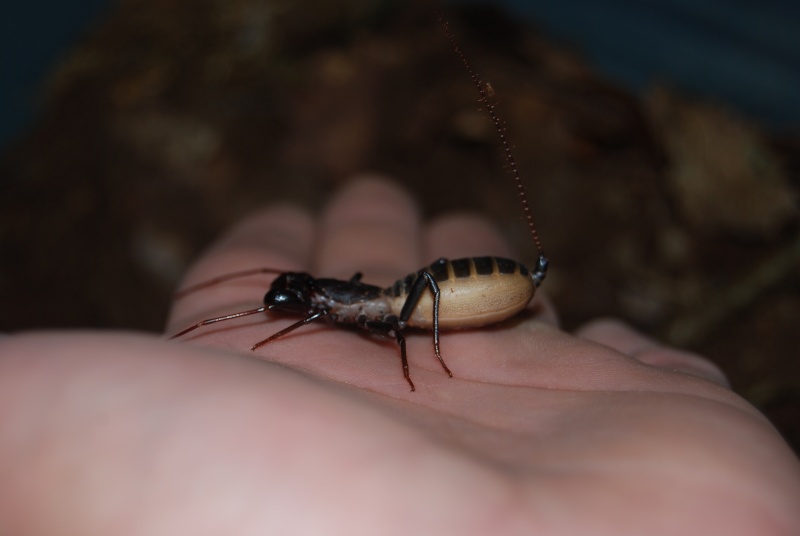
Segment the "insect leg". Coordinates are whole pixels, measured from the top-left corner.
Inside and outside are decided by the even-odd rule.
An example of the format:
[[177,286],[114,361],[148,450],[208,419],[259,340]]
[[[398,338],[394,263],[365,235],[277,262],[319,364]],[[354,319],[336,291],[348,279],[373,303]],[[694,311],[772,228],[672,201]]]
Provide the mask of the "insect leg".
[[399,318],[400,322],[407,322],[418,303],[426,287],[429,287],[434,297],[433,312],[433,331],[434,347],[435,353],[440,363],[447,374],[452,378],[452,373],[445,363],[440,353],[439,340],[439,312],[440,290],[433,276],[425,270],[419,271],[401,311]]
[[200,327],[218,322],[224,321],[259,313],[264,312],[267,308],[264,306],[254,309],[235,313],[219,317],[204,320],[168,338],[170,339],[175,339]]
[[251,347],[251,350],[255,350],[261,346],[275,340],[292,331],[326,315],[330,313],[327,309],[322,309],[289,326],[267,338],[255,344]]
[[362,324],[367,330],[373,333],[389,336],[394,336],[399,346],[401,355],[401,362],[404,376],[411,388],[411,392],[415,391],[415,387],[410,377],[409,368],[406,350],[406,341],[398,322],[393,316],[393,321],[366,321]]

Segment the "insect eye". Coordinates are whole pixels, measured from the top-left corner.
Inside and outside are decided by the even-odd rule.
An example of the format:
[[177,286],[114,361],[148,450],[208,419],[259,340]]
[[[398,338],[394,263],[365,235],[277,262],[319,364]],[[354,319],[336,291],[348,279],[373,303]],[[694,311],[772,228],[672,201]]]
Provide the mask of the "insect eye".
[[305,313],[309,310],[310,305],[301,293],[288,289],[281,289],[279,290],[271,290],[265,295],[264,302],[270,309],[292,313]]

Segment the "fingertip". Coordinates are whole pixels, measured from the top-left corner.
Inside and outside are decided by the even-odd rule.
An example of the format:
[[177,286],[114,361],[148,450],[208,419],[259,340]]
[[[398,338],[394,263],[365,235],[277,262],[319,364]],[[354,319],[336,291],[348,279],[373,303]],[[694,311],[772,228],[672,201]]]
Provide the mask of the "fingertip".
[[431,260],[442,257],[453,259],[467,257],[482,256],[513,257],[512,249],[496,225],[486,217],[477,214],[465,212],[450,214],[434,219],[428,226],[425,248],[426,254]]
[[346,226],[354,224],[360,225],[366,222],[398,220],[402,222],[419,219],[417,206],[411,195],[396,182],[383,175],[370,173],[358,175],[346,183],[333,197],[328,204],[322,218],[326,225]]
[[[303,270],[308,266],[314,239],[314,221],[311,215],[303,209],[289,205],[277,205],[256,212],[244,218],[210,246],[190,268],[180,284],[179,289],[188,289],[201,285],[200,290],[191,290],[174,302],[167,321],[170,331],[200,319],[216,316],[218,312],[248,308],[260,303],[264,290],[275,274],[265,272],[216,284],[212,281],[221,276],[259,269],[273,269],[279,272]],[[209,281],[211,286],[201,286]]]
[[223,235],[209,251],[215,254],[224,253],[231,250],[243,250],[264,251],[300,261],[305,261],[308,257],[314,234],[314,221],[309,212],[296,206],[287,204],[279,204],[255,212],[244,218]]
[[628,345],[640,346],[646,339],[636,331],[631,328],[625,323],[618,319],[610,317],[599,317],[588,322],[575,330],[575,336],[612,347],[624,353],[628,353]]
[[242,270],[268,265],[287,270],[303,268],[308,262],[314,237],[314,226],[313,217],[305,210],[295,206],[286,204],[273,206],[253,213],[245,217],[228,230],[210,246],[195,263],[186,279],[196,281],[218,276],[227,272]]
[[730,384],[724,372],[715,364],[706,358],[688,351],[676,349],[666,346],[651,338],[646,336],[619,319],[611,318],[601,318],[590,321],[575,332],[576,336],[614,349],[645,364],[663,369],[683,372],[706,379],[729,389]]
[[420,256],[419,236],[420,218],[417,206],[410,194],[392,181],[380,175],[369,174],[356,177],[334,196],[323,213],[315,265],[318,271],[332,277],[349,277],[355,272],[363,272],[368,280],[387,283],[418,267]]

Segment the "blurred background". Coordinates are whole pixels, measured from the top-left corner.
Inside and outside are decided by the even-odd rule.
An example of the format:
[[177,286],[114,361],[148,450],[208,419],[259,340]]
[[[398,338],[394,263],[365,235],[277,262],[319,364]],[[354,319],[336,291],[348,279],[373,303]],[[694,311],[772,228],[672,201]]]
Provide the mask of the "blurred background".
[[355,173],[369,169],[391,175],[417,195],[427,217],[447,210],[477,210],[489,214],[517,245],[521,260],[531,264],[535,256],[491,125],[480,110],[474,89],[438,26],[432,10],[442,8],[478,73],[491,84],[532,199],[531,204],[552,265],[546,286],[569,330],[598,315],[618,315],[660,340],[705,354],[725,369],[737,391],[763,410],[796,448],[800,447],[800,235],[797,218],[800,174],[800,4],[787,1],[655,0],[448,2],[369,0],[85,0],[68,3],[41,0],[3,7],[0,102],[0,330],[85,327],[161,331],[174,287],[190,261],[228,225],[261,205],[287,200],[315,208]]

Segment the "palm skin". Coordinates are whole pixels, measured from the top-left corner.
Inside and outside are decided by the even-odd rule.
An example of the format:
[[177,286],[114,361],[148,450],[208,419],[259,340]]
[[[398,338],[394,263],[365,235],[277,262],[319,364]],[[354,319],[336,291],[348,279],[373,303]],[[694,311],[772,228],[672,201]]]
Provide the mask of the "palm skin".
[[[558,329],[554,309],[538,294],[527,313],[495,327],[442,334],[442,353],[454,376],[449,379],[434,357],[429,333],[408,334],[410,368],[418,391],[408,392],[394,342],[323,324],[306,326],[251,353],[250,346],[292,322],[291,318],[257,315],[202,328],[175,342],[133,334],[59,333],[14,336],[0,341],[0,534],[653,534],[790,534],[800,532],[800,465],[765,417],[728,389],[718,369],[700,357],[659,346],[613,320],[594,322],[573,336]],[[487,223],[469,216],[453,217],[422,227],[411,199],[389,182],[372,179],[353,183],[332,201],[319,221],[293,208],[274,208],[247,220],[225,237],[190,272],[186,285],[247,267],[268,266],[346,279],[361,270],[365,281],[383,286],[441,256],[513,255]],[[270,278],[266,276],[234,281],[185,296],[174,305],[167,332],[171,334],[201,319],[255,307]]]

